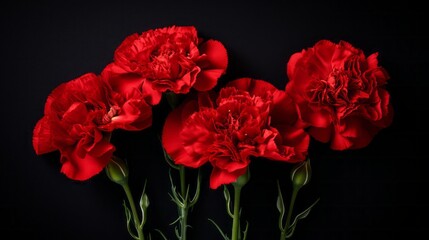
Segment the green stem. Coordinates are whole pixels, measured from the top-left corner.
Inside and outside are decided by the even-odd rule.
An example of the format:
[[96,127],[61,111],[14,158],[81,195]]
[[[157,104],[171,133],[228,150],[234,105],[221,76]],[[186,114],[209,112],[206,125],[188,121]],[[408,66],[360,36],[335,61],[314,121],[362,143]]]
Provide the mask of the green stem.
[[181,228],[181,240],[186,240],[187,238],[187,223],[188,211],[188,207],[186,206],[182,208],[181,209],[181,222],[180,220]]
[[239,232],[240,215],[239,217],[240,210],[240,202],[241,190],[242,186],[238,185],[233,185],[234,187],[234,209],[233,218],[232,235],[232,239],[230,240],[238,240]]
[[126,194],[130,207],[132,212],[134,225],[136,230],[138,234],[138,240],[144,240],[144,235],[142,230],[140,227],[140,221],[137,212],[136,208],[128,183],[123,183],[122,186]]
[[179,168],[180,179],[181,193],[181,194],[184,199],[186,194],[186,190],[185,173],[185,167],[182,165],[180,165]]
[[186,187],[185,168],[183,165],[180,165],[179,168],[181,195],[183,199],[183,207],[178,207],[181,209],[179,209],[181,216],[180,226],[181,230],[180,235],[181,233],[181,240],[186,240],[187,238],[187,228],[188,208],[188,200],[189,196],[187,196],[188,193]]
[[282,231],[280,240],[285,240],[286,238],[287,233],[290,226],[290,223],[292,215],[295,202],[298,192],[300,188],[298,188],[294,187],[293,190],[291,199],[290,203],[287,217],[286,222],[284,227],[284,231]]

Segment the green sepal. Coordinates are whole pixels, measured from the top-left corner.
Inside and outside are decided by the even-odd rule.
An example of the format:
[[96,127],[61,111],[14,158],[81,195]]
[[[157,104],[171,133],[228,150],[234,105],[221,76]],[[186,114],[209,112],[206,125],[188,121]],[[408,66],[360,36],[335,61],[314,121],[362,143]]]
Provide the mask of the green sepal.
[[170,109],[175,109],[177,106],[179,102],[179,96],[175,93],[171,91],[167,91],[169,92],[165,92],[164,94],[170,107],[172,108]]
[[164,158],[168,165],[172,168],[175,168],[173,169],[179,170],[179,166],[174,163],[174,162],[165,150],[166,149],[162,148],[163,150]]

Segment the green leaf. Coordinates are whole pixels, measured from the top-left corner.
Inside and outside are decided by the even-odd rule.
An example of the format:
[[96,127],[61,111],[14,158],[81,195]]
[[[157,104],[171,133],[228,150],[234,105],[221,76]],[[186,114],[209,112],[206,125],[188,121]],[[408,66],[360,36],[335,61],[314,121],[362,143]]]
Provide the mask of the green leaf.
[[208,220],[215,226],[223,238],[225,240],[231,240],[226,236],[228,235],[224,234],[220,227],[211,219],[209,218]]
[[184,199],[178,194],[176,190],[176,186],[174,185],[173,180],[171,175],[171,171],[169,171],[169,175],[171,186],[171,195],[169,192],[169,195],[171,198],[173,202],[175,202],[178,207],[183,208],[185,207],[184,203]]
[[157,229],[154,230],[157,231],[161,236],[164,240],[168,240],[164,234],[163,234],[161,230]]
[[292,237],[293,234],[296,227],[298,221],[307,217],[309,214],[312,208],[317,204],[320,199],[320,198],[316,200],[312,205],[296,216],[293,222],[287,230],[287,233],[286,238],[288,238]]
[[283,219],[285,214],[285,208],[284,201],[281,190],[279,181],[277,181],[278,193],[277,204],[277,208],[280,213],[279,218],[279,227],[281,231],[284,231],[283,223]]
[[196,203],[198,200],[200,194],[201,182],[202,180],[201,171],[199,168],[198,170],[197,183],[194,197],[192,199],[189,204],[189,207],[193,207]]
[[228,189],[226,185],[224,185],[224,192],[223,190],[225,200],[226,202],[226,207],[228,215],[232,218],[234,218],[234,216],[231,211],[231,197]]
[[178,239],[181,240],[182,237],[181,236],[177,227],[175,227],[175,234]]
[[178,218],[168,225],[173,225],[180,221],[181,220],[181,216],[178,217]]
[[249,224],[247,220],[246,223],[246,227],[244,231],[243,232],[243,240],[246,240],[247,238]]
[[130,225],[132,220],[131,219],[131,212],[129,208],[127,206],[125,200],[123,203],[124,208],[127,221],[127,229],[132,238],[139,240],[138,239],[138,238],[131,230],[131,229]]

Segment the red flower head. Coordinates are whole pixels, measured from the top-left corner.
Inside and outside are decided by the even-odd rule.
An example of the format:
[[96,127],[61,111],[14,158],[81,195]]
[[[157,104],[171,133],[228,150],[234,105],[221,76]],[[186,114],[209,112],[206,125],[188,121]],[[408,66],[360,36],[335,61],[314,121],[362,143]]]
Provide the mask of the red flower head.
[[110,160],[115,148],[109,141],[110,135],[109,131],[118,128],[129,129],[141,129],[151,125],[151,108],[147,105],[147,109],[139,108],[134,108],[135,103],[125,103],[121,105],[116,105],[115,99],[109,99],[109,89],[99,77],[94,74],[90,73],[61,85],[54,89],[47,99],[45,106],[44,115],[36,124],[33,134],[33,147],[38,155],[58,150],[61,154],[62,172],[68,177],[75,180],[87,180],[101,171]]
[[285,111],[283,106],[291,104],[283,91],[278,90],[268,82],[246,78],[242,78],[231,82],[221,90],[216,99],[208,93],[199,93],[197,100],[189,100],[174,110],[167,118],[164,126],[162,140],[166,151],[176,163],[195,168],[202,166],[205,162],[210,162],[213,167],[210,183],[210,187],[214,189],[223,184],[233,183],[240,176],[246,173],[251,156],[260,157],[289,162],[304,161],[309,141],[308,135],[294,124],[298,118],[294,107],[290,107]]
[[366,58],[362,50],[354,48],[351,44],[341,41],[338,45],[326,40],[317,42],[314,47],[292,55],[287,65],[287,71],[289,82],[286,87],[286,91],[299,106],[299,110],[302,120],[310,126],[309,133],[316,139],[323,142],[331,142],[331,148],[335,150],[355,149],[367,146],[378,131],[390,125],[393,115],[393,110],[389,102],[389,94],[384,88],[389,77],[386,71],[378,65],[377,52]]
[[102,74],[116,92],[128,98],[131,92],[138,91],[150,104],[158,104],[161,98],[162,93],[168,91],[172,91],[179,94],[184,93],[188,93],[191,87],[199,91],[204,91],[212,89],[217,83],[218,78],[225,73],[228,61],[226,49],[220,42],[213,40],[204,41],[198,38],[196,29],[192,26],[186,27],[173,26],[144,32],[140,35],[136,34],[131,35],[125,39],[115,52],[114,58],[114,62],[110,64],[104,69]]

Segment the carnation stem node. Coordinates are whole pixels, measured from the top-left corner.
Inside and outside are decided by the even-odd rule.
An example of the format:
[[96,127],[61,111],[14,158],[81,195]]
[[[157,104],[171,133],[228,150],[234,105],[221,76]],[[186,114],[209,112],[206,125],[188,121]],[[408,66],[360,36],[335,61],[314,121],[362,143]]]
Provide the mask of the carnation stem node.
[[190,184],[186,185],[185,167],[180,165],[175,165],[171,160],[169,156],[164,152],[167,161],[171,167],[179,171],[180,183],[180,192],[174,183],[172,175],[170,169],[169,173],[169,177],[171,186],[171,192],[169,195],[172,201],[177,205],[179,217],[173,222],[169,225],[179,224],[175,228],[175,234],[177,239],[182,240],[186,240],[187,236],[187,228],[190,227],[187,223],[188,219],[188,215],[189,209],[193,207],[197,202],[199,198],[200,194],[201,182],[202,179],[200,170],[198,170],[198,174],[197,179],[195,192],[191,199],[190,192]]

